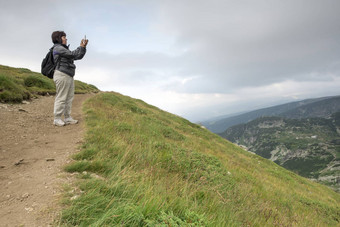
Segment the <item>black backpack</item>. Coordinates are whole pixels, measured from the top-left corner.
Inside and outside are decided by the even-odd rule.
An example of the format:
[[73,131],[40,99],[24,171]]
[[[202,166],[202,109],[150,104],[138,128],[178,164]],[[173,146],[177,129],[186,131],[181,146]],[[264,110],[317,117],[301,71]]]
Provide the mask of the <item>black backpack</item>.
[[56,67],[56,65],[54,61],[53,54],[53,48],[51,48],[48,53],[47,53],[45,58],[43,60],[41,66],[41,73],[49,78],[53,79],[54,71]]

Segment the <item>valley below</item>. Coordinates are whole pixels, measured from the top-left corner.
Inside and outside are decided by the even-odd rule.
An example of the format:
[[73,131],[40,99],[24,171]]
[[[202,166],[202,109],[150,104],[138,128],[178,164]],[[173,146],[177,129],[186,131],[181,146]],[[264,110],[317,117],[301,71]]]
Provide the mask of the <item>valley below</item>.
[[245,124],[235,125],[219,135],[225,138],[249,151],[271,160],[287,169],[291,170],[302,176],[327,185],[340,192],[340,111],[327,118],[288,119],[281,117],[262,117]]

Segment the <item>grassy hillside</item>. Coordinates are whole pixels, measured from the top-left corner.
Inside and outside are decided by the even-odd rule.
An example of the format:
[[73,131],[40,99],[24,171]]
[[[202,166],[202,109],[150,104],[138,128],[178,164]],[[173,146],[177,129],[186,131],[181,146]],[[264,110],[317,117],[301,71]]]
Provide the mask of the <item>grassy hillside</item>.
[[85,141],[80,152],[73,157],[75,161],[64,168],[68,171],[77,173],[78,179],[75,188],[67,187],[64,203],[65,208],[62,213],[60,224],[65,226],[218,226],[337,226],[340,221],[340,195],[325,186],[312,182],[293,173],[262,157],[249,153],[203,128],[184,119],[160,110],[141,101],[114,93],[101,93],[88,100],[84,105],[87,131]]
[[[12,102],[14,103],[29,99],[33,97],[38,95],[55,94],[55,86],[53,80],[46,77],[39,73],[33,72],[28,69],[20,68],[16,68],[0,65],[0,102]],[[91,92],[97,92],[99,91],[95,86],[87,84],[77,80],[75,80],[75,93],[79,94]]]

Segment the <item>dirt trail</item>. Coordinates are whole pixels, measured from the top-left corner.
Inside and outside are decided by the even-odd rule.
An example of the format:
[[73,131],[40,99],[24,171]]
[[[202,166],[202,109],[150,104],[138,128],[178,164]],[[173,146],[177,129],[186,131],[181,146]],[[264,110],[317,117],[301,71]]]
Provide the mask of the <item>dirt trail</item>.
[[72,114],[73,118],[79,120],[79,124],[60,127],[53,126],[53,109],[54,97],[41,97],[29,103],[16,105],[0,104],[0,226],[47,226],[51,225],[53,220],[58,218],[58,204],[57,200],[60,199],[61,186],[65,181],[65,177],[60,177],[64,174],[61,168],[70,161],[70,155],[76,152],[83,138],[83,119],[81,108],[83,101],[92,95],[76,95],[73,103]]

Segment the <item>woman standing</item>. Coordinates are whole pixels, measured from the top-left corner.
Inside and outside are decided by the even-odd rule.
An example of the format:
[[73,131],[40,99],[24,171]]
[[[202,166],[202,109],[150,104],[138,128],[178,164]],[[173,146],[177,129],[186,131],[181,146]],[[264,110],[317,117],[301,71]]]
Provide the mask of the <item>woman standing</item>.
[[[86,48],[88,41],[87,39],[82,39],[79,47],[72,51],[69,50],[69,46],[67,46],[67,40],[65,32],[61,31],[56,31],[52,33],[53,51],[54,62],[56,63],[56,68],[53,77],[56,87],[56,94],[54,106],[54,125],[59,126],[63,126],[66,124],[74,124],[78,123],[78,120],[74,120],[71,116],[71,111],[72,103],[74,96],[74,83],[75,67],[74,60],[79,60],[83,58],[86,52]],[[64,122],[62,119],[62,115],[64,115]]]

